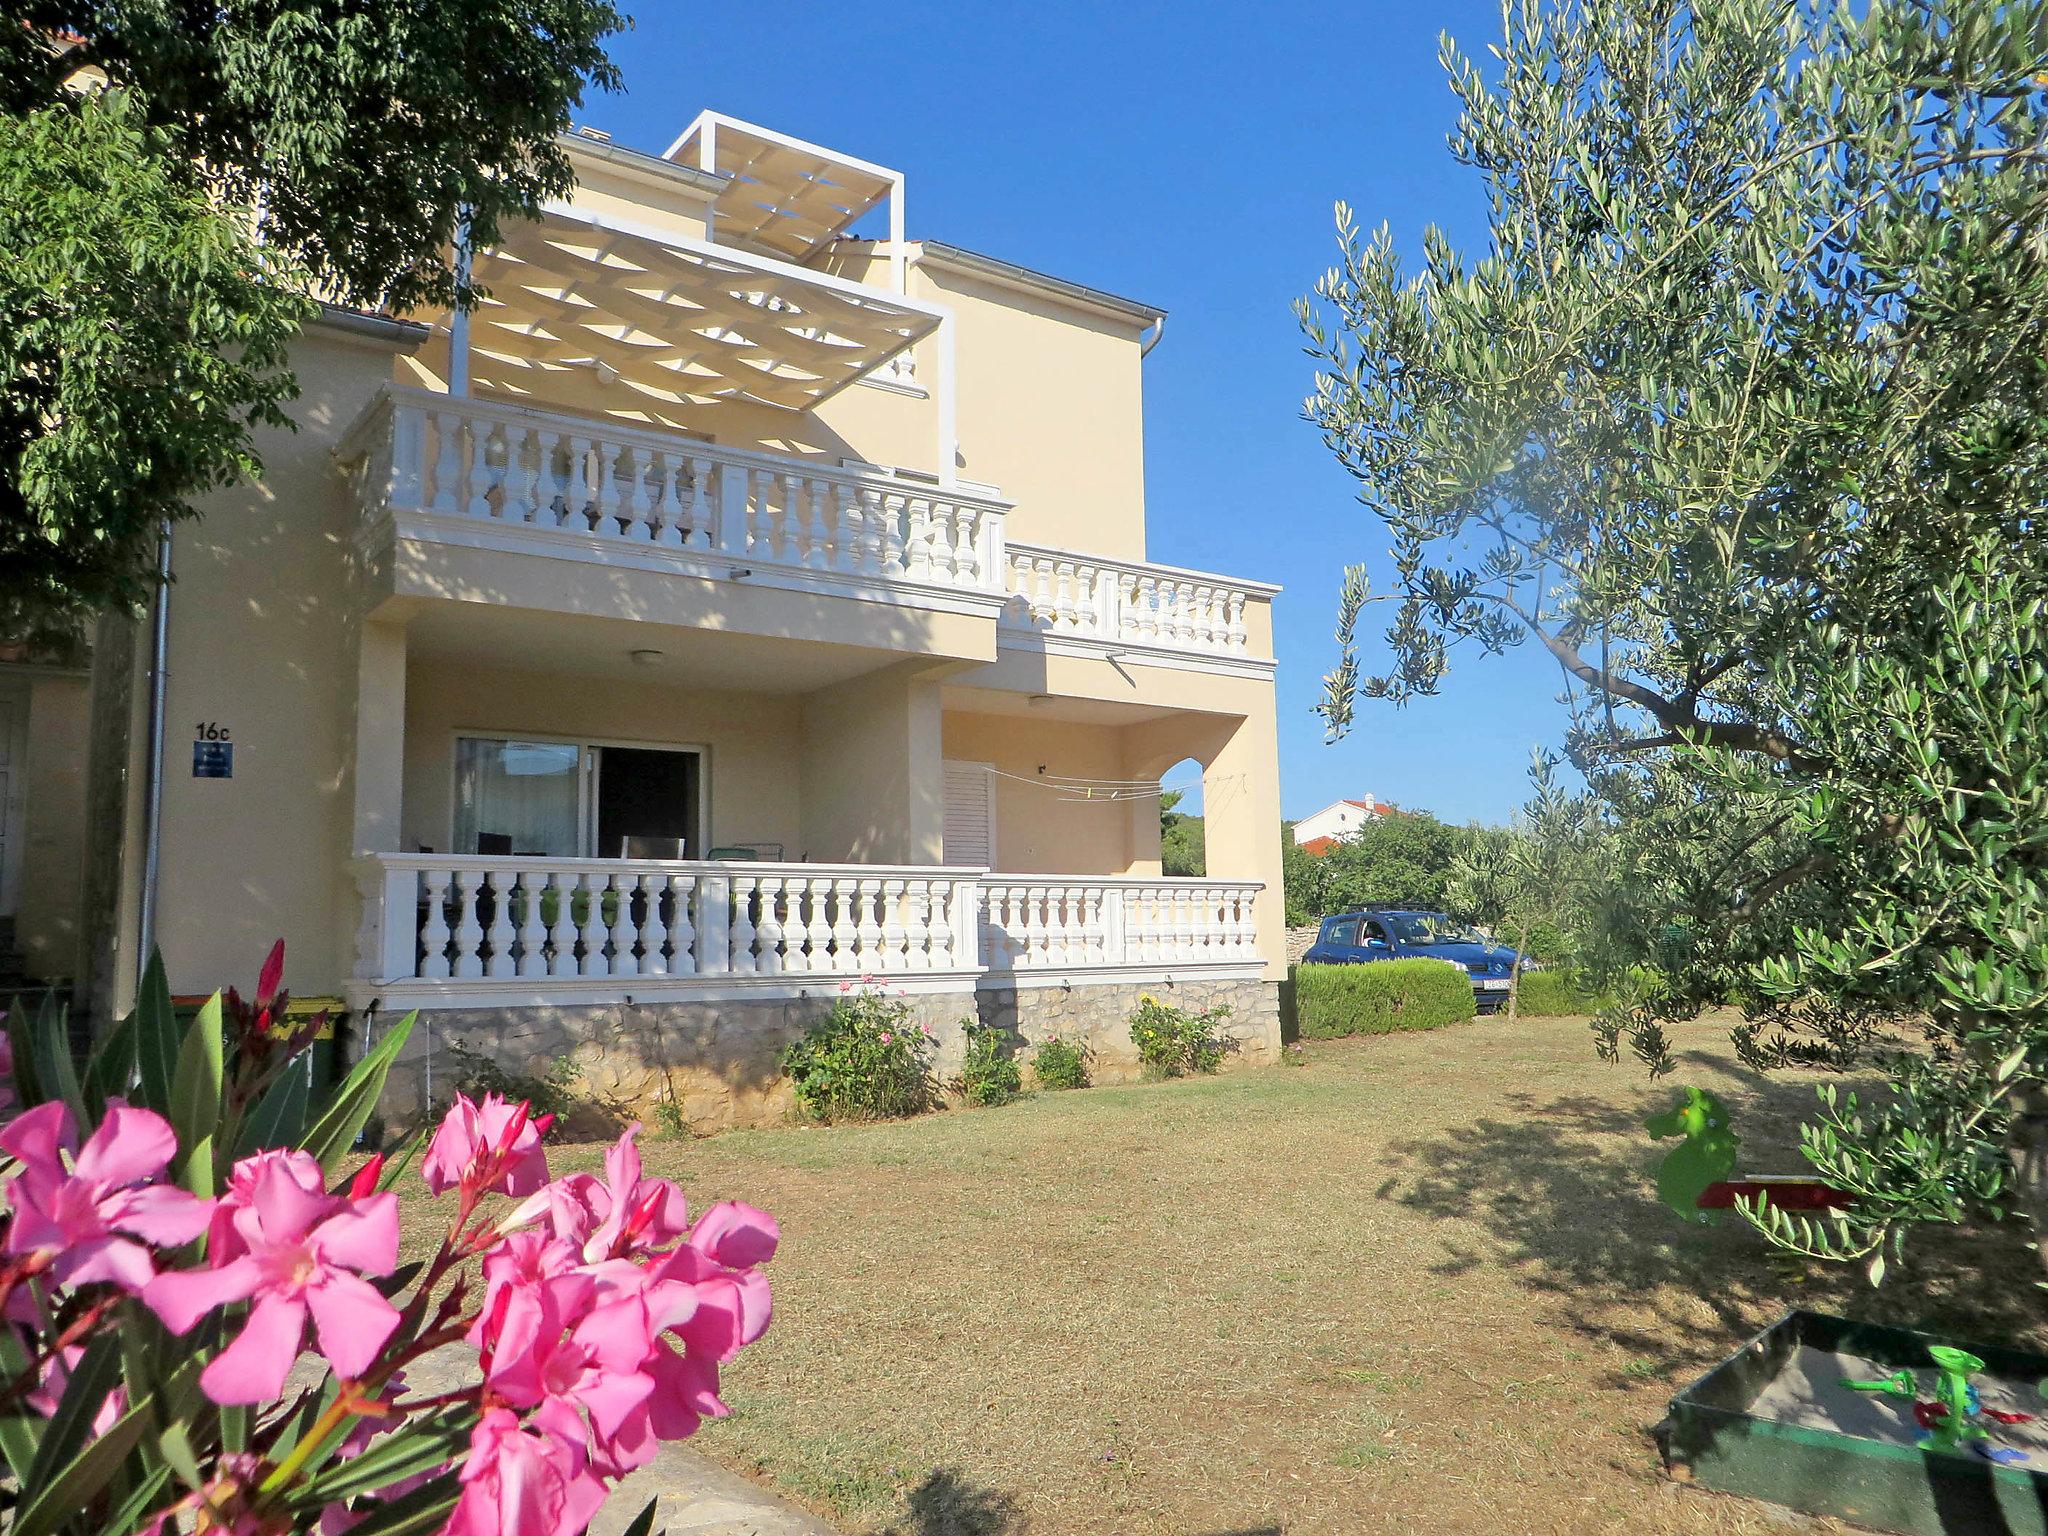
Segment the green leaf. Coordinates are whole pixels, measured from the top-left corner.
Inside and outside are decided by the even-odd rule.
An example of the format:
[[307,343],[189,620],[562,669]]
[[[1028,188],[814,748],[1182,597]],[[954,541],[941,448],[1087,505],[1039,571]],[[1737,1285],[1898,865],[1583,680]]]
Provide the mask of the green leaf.
[[114,1096],[131,1097],[136,1073],[136,1014],[130,1013],[105,1037],[89,1062],[82,1086],[89,1115],[95,1117],[102,1113],[107,1099]]
[[292,1501],[295,1505],[313,1507],[376,1490],[425,1470],[449,1464],[463,1454],[478,1414],[472,1407],[447,1409],[429,1418],[408,1420],[402,1433],[381,1437],[354,1458],[333,1464],[305,1483]]
[[221,996],[217,991],[194,1017],[179,1052],[172,1086],[170,1120],[184,1155],[178,1171],[179,1184],[194,1194],[204,1197],[214,1194],[214,1140],[219,1128],[223,1067]]
[[625,1529],[621,1536],[651,1536],[655,1516],[657,1511],[658,1498],[651,1498]]
[[416,1011],[399,1020],[357,1064],[337,1090],[327,1108],[300,1139],[299,1146],[313,1155],[331,1176],[340,1160],[352,1149],[354,1141],[381,1098],[389,1070],[417,1020]]
[[289,1062],[244,1121],[237,1136],[236,1155],[242,1156],[261,1150],[293,1147],[304,1128],[310,1093],[308,1061],[301,1059]]
[[134,1029],[134,1046],[139,1074],[140,1104],[169,1116],[179,1045],[176,1016],[160,954],[153,954],[143,977],[134,1011],[126,1022]]
[[17,996],[9,1005],[6,1024],[13,1064],[13,1077],[20,1102],[26,1107],[45,1102],[48,1096],[42,1089],[36,1071],[36,1047],[33,1027]]
[[23,1485],[24,1502],[17,1510],[8,1536],[48,1536],[77,1514],[91,1497],[107,1486],[114,1473],[150,1426],[153,1405],[148,1399],[132,1405],[103,1435],[88,1439],[82,1449],[44,1482]]
[[[18,1483],[25,1484],[28,1473],[33,1466],[44,1421],[23,1412],[17,1404],[16,1410],[0,1415],[0,1454],[4,1456]],[[0,1379],[12,1381],[31,1368],[31,1363],[22,1345],[19,1334],[12,1328],[0,1328]]]
[[451,1471],[394,1500],[379,1503],[367,1518],[351,1528],[350,1536],[423,1536],[444,1524],[461,1491],[457,1472]]
[[75,1456],[90,1435],[92,1422],[113,1389],[121,1383],[119,1331],[94,1337],[73,1369],[63,1395],[43,1431],[36,1457],[23,1483],[24,1488],[42,1487],[61,1465]]
[[37,1080],[47,1099],[59,1099],[68,1105],[82,1130],[87,1122],[84,1099],[76,1074],[68,1037],[66,1012],[47,994],[38,1007],[31,1030]]

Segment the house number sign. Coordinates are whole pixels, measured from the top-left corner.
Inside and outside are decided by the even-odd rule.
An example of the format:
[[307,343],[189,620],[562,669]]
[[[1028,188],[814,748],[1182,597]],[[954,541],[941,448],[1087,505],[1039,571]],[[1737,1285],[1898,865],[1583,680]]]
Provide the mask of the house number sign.
[[233,777],[233,746],[228,728],[216,722],[208,721],[195,725],[192,774],[194,778],[228,779]]

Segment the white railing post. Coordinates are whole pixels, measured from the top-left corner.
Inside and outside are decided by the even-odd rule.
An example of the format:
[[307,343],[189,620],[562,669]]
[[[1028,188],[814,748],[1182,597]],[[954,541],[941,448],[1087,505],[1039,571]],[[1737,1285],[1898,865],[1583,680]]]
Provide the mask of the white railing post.
[[733,556],[744,557],[749,553],[750,531],[750,502],[749,491],[752,475],[743,467],[722,464],[718,466],[717,479],[715,546]]
[[952,881],[947,898],[949,904],[947,913],[951,926],[951,969],[979,972],[985,968],[980,942],[982,897],[983,888],[979,878],[967,877]]

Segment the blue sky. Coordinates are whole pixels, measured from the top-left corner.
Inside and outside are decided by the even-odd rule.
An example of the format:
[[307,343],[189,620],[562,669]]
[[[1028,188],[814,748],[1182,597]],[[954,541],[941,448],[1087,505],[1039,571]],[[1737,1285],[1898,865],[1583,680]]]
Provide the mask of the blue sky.
[[[1524,798],[1529,748],[1561,738],[1557,669],[1533,653],[1456,663],[1442,695],[1402,709],[1362,702],[1351,736],[1329,747],[1311,710],[1333,655],[1334,600],[1343,564],[1364,558],[1385,590],[1387,536],[1298,411],[1313,377],[1289,307],[1333,258],[1332,203],[1344,197],[1367,228],[1386,220],[1411,257],[1431,221],[1469,249],[1485,235],[1479,188],[1443,147],[1454,105],[1436,58],[1438,33],[1447,29],[1477,56],[1499,34],[1497,0],[1323,4],[987,4],[972,0],[896,0],[884,8],[821,4],[641,5],[636,28],[615,47],[627,92],[590,101],[581,117],[632,146],[659,152],[700,107],[714,107],[905,171],[909,235],[939,238],[1169,309],[1165,338],[1145,364],[1149,546],[1155,560],[1283,583],[1276,611],[1283,808],[1291,817],[1366,791],[1455,820],[1501,820]],[[1368,610],[1365,661],[1379,655],[1380,619]]]

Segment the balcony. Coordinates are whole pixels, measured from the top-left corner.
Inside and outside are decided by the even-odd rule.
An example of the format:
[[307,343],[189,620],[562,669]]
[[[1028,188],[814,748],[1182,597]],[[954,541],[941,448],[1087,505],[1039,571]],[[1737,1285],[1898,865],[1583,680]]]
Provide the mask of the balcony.
[[1246,619],[1249,604],[1269,600],[1274,587],[1165,566],[1109,560],[1068,550],[1006,542],[1007,501],[986,492],[937,485],[893,471],[718,445],[682,434],[389,384],[345,437],[338,456],[351,475],[367,538],[389,524],[393,537],[414,543],[561,559],[614,570],[652,571],[995,620],[995,645],[1085,653],[1130,652],[1159,662],[1262,671],[1273,663],[1252,646]]
[[1261,970],[1252,911],[1259,881],[1014,875],[926,866],[375,854],[357,862],[363,909],[356,967],[357,987],[382,997],[386,1007],[530,1005],[799,995],[867,976],[906,990],[927,991],[1176,978],[1256,978]]

